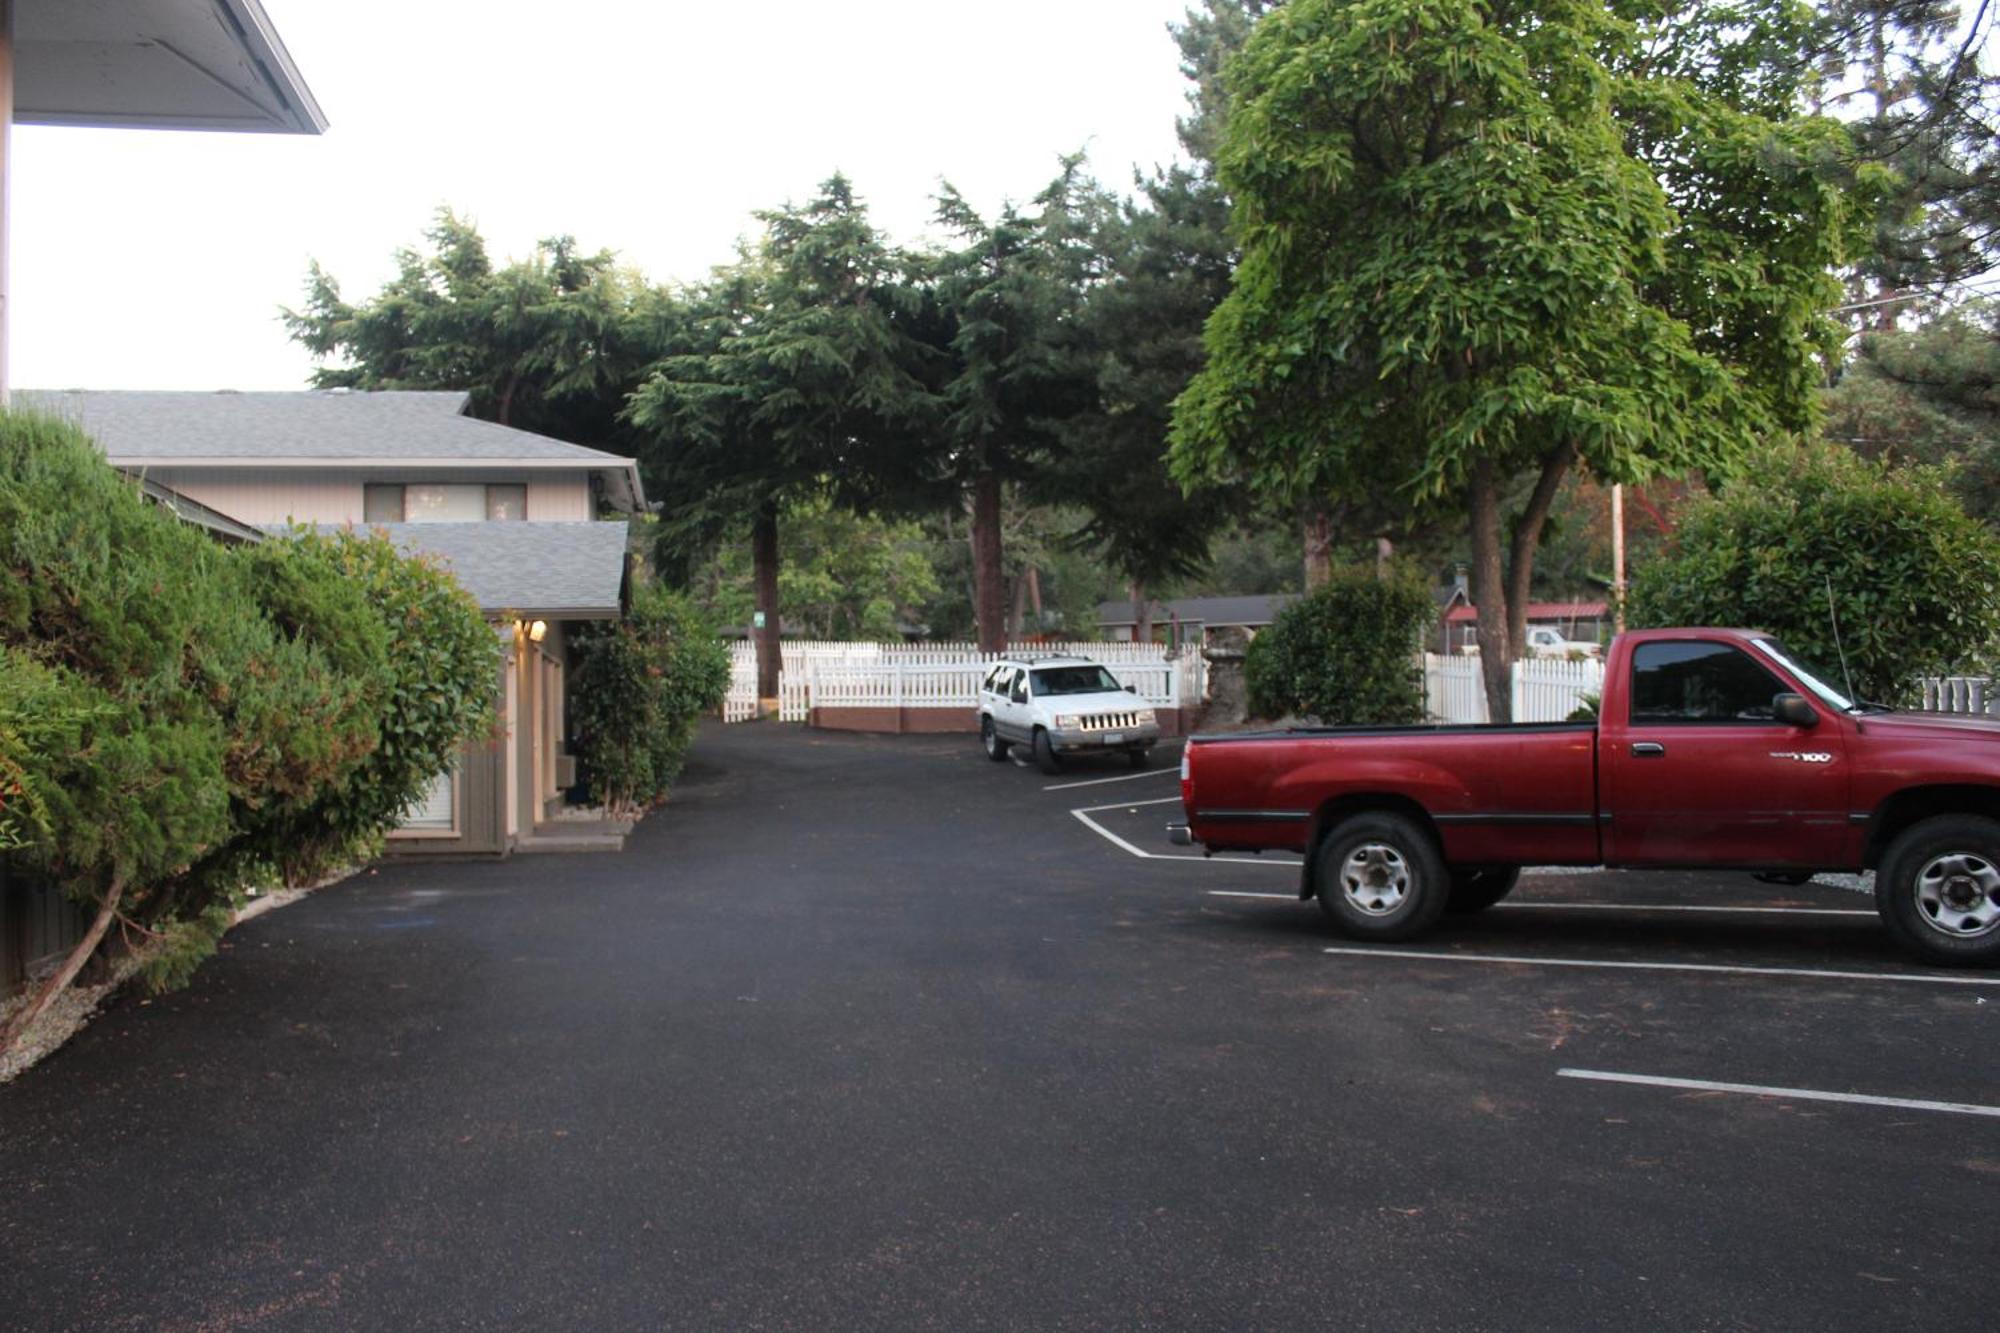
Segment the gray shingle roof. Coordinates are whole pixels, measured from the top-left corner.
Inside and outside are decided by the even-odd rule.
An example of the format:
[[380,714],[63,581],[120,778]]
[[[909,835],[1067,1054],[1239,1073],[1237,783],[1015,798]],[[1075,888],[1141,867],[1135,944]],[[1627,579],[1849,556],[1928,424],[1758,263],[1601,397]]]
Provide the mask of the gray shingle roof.
[[404,549],[440,556],[485,612],[511,611],[551,618],[573,619],[616,616],[626,567],[627,522],[483,522],[374,525]]
[[76,422],[118,463],[191,459],[261,461],[284,460],[393,461],[400,458],[490,462],[541,460],[573,463],[577,467],[630,463],[616,455],[462,415],[468,394],[457,391],[342,392],[338,391],[253,392],[93,391],[18,391],[14,403]]

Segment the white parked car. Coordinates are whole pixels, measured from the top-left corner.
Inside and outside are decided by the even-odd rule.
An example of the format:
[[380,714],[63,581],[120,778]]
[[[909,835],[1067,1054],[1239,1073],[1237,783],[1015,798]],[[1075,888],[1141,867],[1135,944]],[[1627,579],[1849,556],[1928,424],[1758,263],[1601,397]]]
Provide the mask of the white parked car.
[[1547,626],[1530,627],[1527,633],[1528,656],[1548,658],[1601,657],[1602,645],[1596,642],[1565,639],[1557,629]]
[[1007,758],[1013,746],[1028,747],[1043,773],[1058,773],[1066,755],[1125,753],[1134,767],[1143,767],[1160,734],[1155,710],[1134,697],[1105,667],[1085,657],[1021,657],[997,662],[982,680],[979,698],[980,733],[987,756],[997,762]]

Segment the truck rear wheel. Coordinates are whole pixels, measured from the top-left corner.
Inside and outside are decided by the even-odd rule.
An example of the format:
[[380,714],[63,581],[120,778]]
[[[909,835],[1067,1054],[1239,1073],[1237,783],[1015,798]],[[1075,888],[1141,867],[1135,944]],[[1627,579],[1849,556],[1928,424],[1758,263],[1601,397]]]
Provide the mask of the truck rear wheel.
[[1929,962],[1947,966],[1983,966],[2000,962],[2000,822],[1982,816],[1946,815],[1923,820],[1901,833],[1890,845],[1878,869],[1875,892],[1879,913],[1900,944]]
[[1447,910],[1455,914],[1481,911],[1495,905],[1515,887],[1520,875],[1520,867],[1490,867],[1482,869],[1458,870],[1451,872],[1451,886],[1447,901]]
[[1427,830],[1405,816],[1383,811],[1353,815],[1333,828],[1321,842],[1316,854],[1316,882],[1321,908],[1344,933],[1363,939],[1398,940],[1414,936],[1435,923],[1447,905],[1451,881],[1438,848]]

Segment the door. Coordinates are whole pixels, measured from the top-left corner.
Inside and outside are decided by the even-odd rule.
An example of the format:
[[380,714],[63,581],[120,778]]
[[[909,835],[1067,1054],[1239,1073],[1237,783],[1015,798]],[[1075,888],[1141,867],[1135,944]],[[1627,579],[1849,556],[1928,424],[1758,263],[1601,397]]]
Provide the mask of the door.
[[1817,701],[1810,701],[1820,721],[1812,729],[1783,724],[1773,717],[1773,698],[1792,688],[1739,646],[1710,640],[1654,640],[1637,645],[1630,661],[1626,718],[1606,720],[1600,735],[1600,801],[1609,821],[1605,843],[1608,861],[1624,865],[1727,865],[1751,867],[1823,867],[1841,864],[1847,824],[1849,773],[1842,729]]

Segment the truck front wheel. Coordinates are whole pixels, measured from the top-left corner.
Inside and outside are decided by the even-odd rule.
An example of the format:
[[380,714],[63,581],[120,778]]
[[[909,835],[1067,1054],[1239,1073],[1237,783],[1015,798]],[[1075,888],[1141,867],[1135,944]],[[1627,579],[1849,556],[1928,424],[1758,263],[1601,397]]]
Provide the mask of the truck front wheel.
[[2000,822],[1982,816],[1948,815],[1923,820],[1903,832],[1891,843],[1878,868],[1875,893],[1879,913],[1898,942],[1927,961],[1946,966],[1981,966],[2000,962]]
[[1446,907],[1452,882],[1439,851],[1428,831],[1407,817],[1387,812],[1371,812],[1354,815],[1334,827],[1321,842],[1316,855],[1316,880],[1321,907],[1343,933],[1371,940],[1401,940],[1417,934],[1435,923]]

